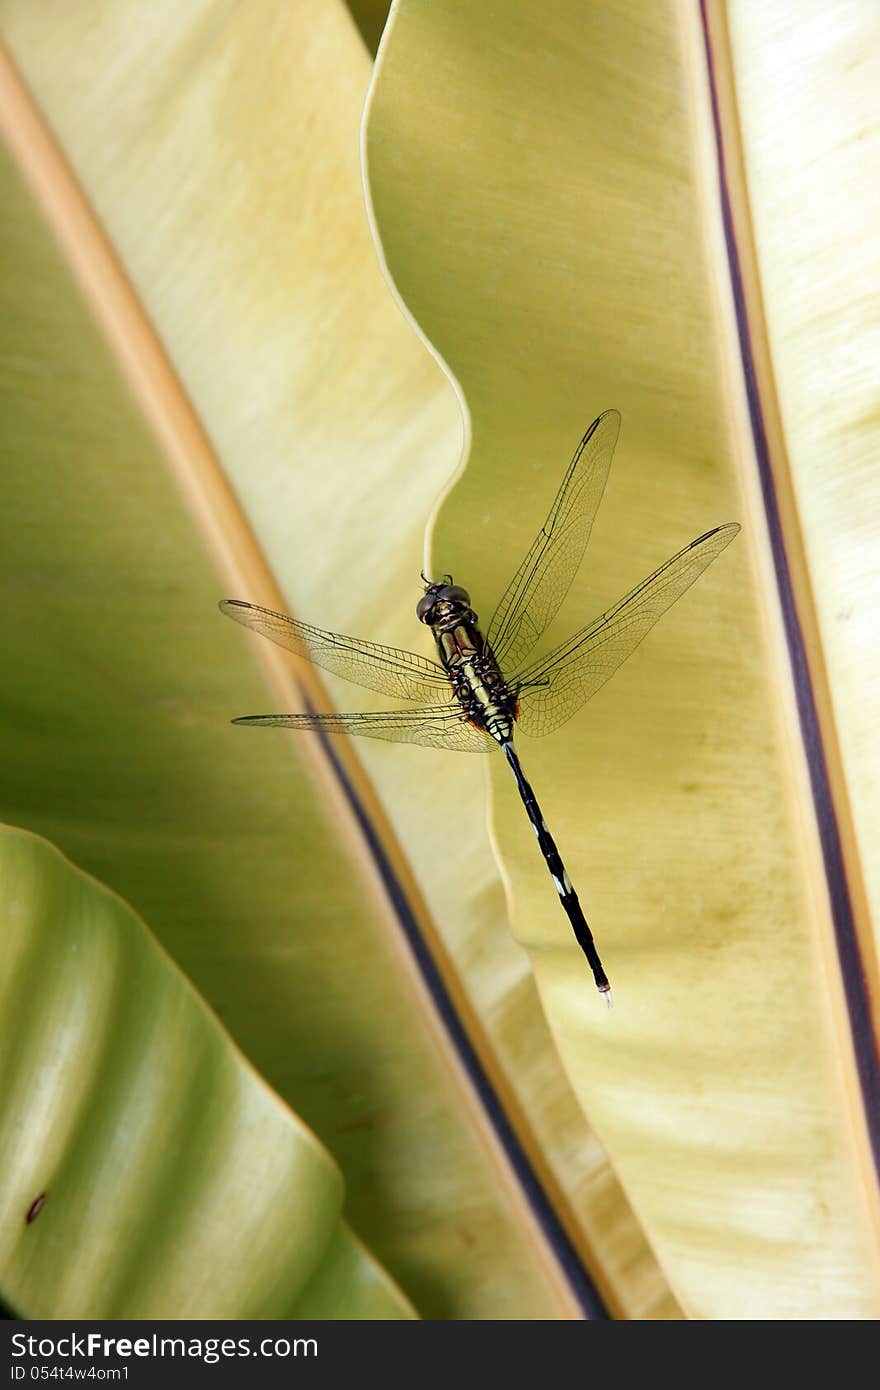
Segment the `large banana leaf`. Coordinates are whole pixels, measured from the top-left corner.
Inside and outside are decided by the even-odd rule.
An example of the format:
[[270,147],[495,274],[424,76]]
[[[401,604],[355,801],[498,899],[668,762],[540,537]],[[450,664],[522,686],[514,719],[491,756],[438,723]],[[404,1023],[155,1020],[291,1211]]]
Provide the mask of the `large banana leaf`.
[[[83,271],[71,204],[41,193],[197,514],[188,526],[101,348],[23,204],[6,295],[15,304],[9,569],[26,596],[16,635],[7,814],[46,832],[140,907],[256,1064],[328,1142],[348,1180],[351,1220],[428,1316],[568,1316],[579,1257],[618,1315],[675,1316],[671,1287],[692,1316],[870,1316],[877,1310],[876,1201],[809,778],[761,501],[723,224],[705,31],[689,6],[619,4],[491,7],[411,0],[394,9],[380,57],[366,131],[367,172],[377,235],[395,286],[463,393],[471,452],[432,529],[431,560],[467,580],[485,616],[540,521],[581,430],[607,404],[625,413],[619,456],[570,624],[575,627],[701,529],[735,516],[746,532],[582,718],[523,754],[605,949],[619,1004],[612,1016],[599,1009],[503,769],[493,769],[490,802],[481,766],[438,754],[370,747],[337,755],[511,1129],[571,1246],[541,1238],[405,955],[332,773],[318,753],[279,754],[284,736],[214,732],[224,715],[270,707],[242,663],[239,635],[212,633],[199,528],[241,597],[287,603],[299,616],[411,647],[424,522],[461,454],[456,393],[398,315],[379,276],[360,203],[355,131],[370,64],[341,6],[66,7],[60,14],[5,0],[0,12],[7,39],[152,325],[241,499],[268,570],[172,384],[160,390],[102,299],[107,270]],[[741,143],[730,110],[753,103],[742,144],[772,345],[759,385],[796,378],[765,247],[786,244],[785,222],[769,195],[783,142],[753,96],[758,50],[785,67],[785,35],[769,47],[752,6],[708,23],[728,162]],[[868,758],[871,720],[851,714],[855,739],[845,771],[831,756],[849,717],[823,628],[814,643],[832,671],[822,739],[838,825],[856,808],[850,844],[867,859],[870,839]],[[837,518],[841,547],[865,508],[846,473]],[[851,141],[860,128],[841,53],[838,120]],[[11,122],[18,159],[37,188],[46,166]],[[832,572],[815,561],[806,578],[836,613]],[[859,906],[859,852],[848,854],[846,887]],[[301,698],[274,665],[275,698]],[[804,441],[786,425],[793,478]],[[64,659],[65,689],[45,653],[53,644]],[[812,610],[808,584],[799,590],[801,627]],[[785,558],[801,534],[787,525]]]
[[[734,82],[730,81],[729,119],[738,116],[743,139],[738,196],[750,208],[760,282],[750,286],[752,303],[761,295],[766,309],[767,352],[777,391],[773,422],[787,474],[781,500],[796,512],[813,601],[804,618],[817,663],[828,667],[818,693],[828,704],[824,722],[832,748],[831,769],[839,784],[837,799],[857,916],[867,937],[862,956],[876,992],[876,935],[880,918],[880,860],[876,834],[880,819],[880,767],[876,746],[880,669],[875,600],[880,584],[880,557],[874,528],[880,509],[880,422],[876,409],[876,364],[880,350],[880,322],[873,308],[880,279],[880,244],[876,184],[866,173],[876,161],[880,135],[877,107],[877,12],[872,4],[827,7],[814,1],[791,14],[752,3],[730,5],[727,34],[717,25],[722,54],[727,39]],[[785,80],[795,54],[796,80]]]
[[[228,721],[241,710],[302,698],[287,672],[274,698],[257,678],[241,635],[218,615],[215,601],[234,584],[271,599],[271,582],[198,422],[80,196],[8,70],[3,93],[8,136],[64,242],[61,255],[7,158],[3,163],[3,567],[9,606],[4,639],[3,812],[7,819],[39,830],[132,903],[219,1013],[253,1063],[319,1134],[343,1168],[350,1220],[427,1316],[568,1317],[580,1307],[480,1109],[388,910],[377,872],[356,840],[351,810],[330,773],[287,742],[250,741]],[[154,285],[171,289],[177,331],[206,333],[203,383],[215,400],[238,398],[245,423],[272,374],[256,354],[251,385],[220,385],[224,344],[238,363],[247,338],[230,303],[224,330],[205,311],[224,313],[213,289],[226,283],[243,310],[262,318],[258,294],[227,269],[228,248],[214,227],[201,226],[201,200],[194,196],[193,254],[156,276]],[[294,31],[284,52],[299,53],[312,82],[295,97],[326,90],[328,72],[348,91],[333,35],[316,30],[304,53]],[[312,560],[320,572],[336,538],[338,569],[348,544],[325,501],[325,523],[317,533],[318,502],[300,489],[282,501],[297,522],[311,504]],[[172,206],[143,179],[141,212],[134,217],[144,251],[156,252],[150,227],[173,227]],[[77,52],[84,63],[99,32],[71,7],[64,16],[84,33],[56,33],[41,53]],[[364,81],[350,93],[350,204],[358,202],[356,131],[368,66],[356,35],[349,35]],[[315,294],[315,261],[328,253],[325,227],[303,227],[302,294]],[[235,253],[267,275],[265,305],[272,313],[278,272],[253,259],[253,235],[244,227]],[[338,180],[334,161],[303,149],[303,170],[331,190]],[[241,437],[247,457],[283,459],[283,453],[247,427]],[[204,159],[219,213],[228,188],[225,145],[216,167]],[[314,420],[337,418],[300,377],[275,374],[294,394],[315,395]],[[287,244],[300,183],[287,189],[275,235]],[[110,106],[137,98],[124,70],[118,92],[101,60]],[[110,351],[73,282],[70,266],[80,275],[110,339]],[[157,116],[158,155],[187,154]],[[381,281],[372,258],[352,315]],[[185,12],[179,57],[181,81],[192,69]],[[147,410],[175,468],[170,474],[137,403]],[[275,419],[303,429],[303,412],[279,402]],[[203,280],[204,246],[217,248],[216,281]],[[292,341],[324,354],[305,330],[278,350],[285,364]],[[30,1311],[12,1278],[4,1287],[15,1307]],[[163,337],[174,336],[153,301],[149,310]],[[265,37],[259,24],[250,31],[254,53],[262,57]],[[409,338],[389,304],[390,337]],[[208,297],[197,311],[187,298],[199,284]],[[291,92],[286,66],[279,65],[278,89]],[[151,77],[136,51],[130,55],[135,72]],[[317,481],[324,451],[312,441]],[[282,334],[291,339],[286,310],[278,312]],[[249,11],[243,11],[240,48],[248,37]],[[266,75],[250,71],[254,90],[262,90]],[[210,561],[206,541],[222,565],[222,580]],[[342,224],[336,255],[351,238]],[[7,8],[6,38],[18,32]],[[169,194],[183,187],[174,169]],[[26,7],[23,25],[41,17]],[[136,166],[129,152],[117,170]]]
[[0,912],[5,964],[0,989],[0,1027],[4,1041],[0,1111],[3,1290],[28,1317],[78,1318],[91,1316],[156,1318],[407,1317],[407,1302],[339,1222],[343,1183],[332,1159],[250,1068],[197,995],[122,900],[75,869],[45,841],[26,832],[0,827]]
[[[759,304],[738,299],[749,224],[723,222],[737,137],[729,98],[715,142],[712,83],[735,85],[720,6],[705,27],[691,7],[555,4],[551,20],[525,3],[494,9],[402,0],[383,49],[367,127],[367,156],[376,225],[396,288],[461,387],[472,425],[468,467],[442,509],[433,534],[436,560],[491,598],[530,539],[537,469],[546,497],[592,406],[617,404],[625,418],[620,457],[591,547],[590,579],[568,624],[576,627],[679,546],[720,520],[741,519],[745,533],[566,736],[528,748],[529,762],[589,899],[625,999],[611,1021],[589,1007],[578,979],[578,953],[561,920],[544,909],[546,884],[503,767],[493,781],[495,829],[511,889],[514,929],[529,951],[558,1050],[686,1309],[707,1316],[868,1316],[877,1310],[877,1248],[867,1213],[878,1197],[861,1107],[876,1103],[876,1040],[864,1026],[870,1004],[851,959],[860,948],[869,980],[877,981],[870,930],[845,904],[862,899],[858,856],[835,862],[835,837],[851,813],[844,777],[831,804],[821,781],[836,752],[832,720],[818,729],[809,707],[824,698],[821,646],[797,709],[789,672],[812,621],[810,577],[801,575],[796,503],[780,535],[777,497],[790,491],[781,443],[767,458],[767,416],[774,412],[772,361],[757,380],[750,335],[763,336]],[[812,436],[800,470],[813,475],[820,457],[850,501],[835,512],[834,550],[853,555],[853,599],[877,566],[862,553],[870,492],[832,449]],[[756,83],[769,98],[799,24],[766,19],[766,7],[734,6],[744,102]],[[847,40],[838,40],[835,139],[861,137],[862,85],[844,88],[845,55],[856,52],[868,15],[846,8]],[[761,269],[797,318],[812,311],[805,274],[797,298],[781,264],[789,221],[765,203],[761,213],[778,252]],[[791,148],[760,106],[745,155],[754,154],[764,191]],[[868,771],[852,791],[860,833],[877,850]],[[828,5],[812,13],[812,43],[799,80],[818,80]],[[780,380],[804,370],[790,326],[779,316]],[[853,451],[876,449],[876,425],[862,426],[859,386],[837,413],[855,410]],[[870,743],[862,702],[839,711],[854,747]],[[846,316],[851,355],[870,363],[855,300]],[[827,609],[848,601],[827,564],[815,575]],[[860,218],[837,212],[863,256]],[[806,446],[801,423],[784,440],[795,459]],[[789,570],[799,582],[797,618],[787,606]],[[801,237],[831,256],[831,233]],[[775,61],[762,47],[765,27],[775,34]],[[803,181],[813,150],[806,142],[798,166]],[[813,527],[817,559],[831,543]],[[841,1005],[839,946],[849,1009]]]

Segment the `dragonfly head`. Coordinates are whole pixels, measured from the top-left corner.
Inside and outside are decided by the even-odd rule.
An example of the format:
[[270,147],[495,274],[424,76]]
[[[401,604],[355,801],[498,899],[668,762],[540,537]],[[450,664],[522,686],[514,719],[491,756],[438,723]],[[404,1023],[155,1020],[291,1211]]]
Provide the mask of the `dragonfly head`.
[[452,583],[452,576],[446,574],[441,581],[436,583],[426,582],[426,591],[417,604],[416,613],[420,621],[430,626],[442,621],[453,620],[471,613],[470,596],[466,590]]

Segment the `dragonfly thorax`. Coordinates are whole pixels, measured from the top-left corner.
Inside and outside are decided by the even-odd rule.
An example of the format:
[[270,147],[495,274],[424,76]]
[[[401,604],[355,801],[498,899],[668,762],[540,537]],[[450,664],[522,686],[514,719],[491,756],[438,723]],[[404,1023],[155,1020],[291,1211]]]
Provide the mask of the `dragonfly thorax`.
[[498,742],[504,744],[512,738],[514,722],[517,716],[518,703],[515,692],[508,686],[492,653],[477,625],[476,616],[468,609],[449,600],[450,615],[439,616],[438,612],[444,608],[443,602],[436,604],[432,612],[431,624],[441,662],[448,676],[454,696],[469,723],[489,734]]

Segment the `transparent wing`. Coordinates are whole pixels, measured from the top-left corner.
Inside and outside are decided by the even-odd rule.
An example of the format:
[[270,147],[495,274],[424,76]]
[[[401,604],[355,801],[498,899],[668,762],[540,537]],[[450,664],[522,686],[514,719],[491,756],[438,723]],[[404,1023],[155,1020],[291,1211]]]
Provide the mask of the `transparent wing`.
[[379,693],[410,700],[436,700],[449,690],[449,682],[441,665],[414,653],[323,630],[295,620],[281,613],[237,600],[224,600],[218,605],[225,615],[334,674]]
[[496,746],[492,738],[469,723],[462,713],[452,710],[448,706],[348,714],[279,714],[241,717],[231,721],[238,725],[281,727],[331,734],[340,733],[422,745],[459,751],[484,752]]
[[680,597],[740,531],[739,524],[733,523],[718,527],[693,541],[600,617],[577,632],[544,657],[531,664],[511,682],[519,688],[520,705],[517,725],[530,736],[545,735],[560,726],[600,689],[630,655],[657,620]]
[[487,630],[487,639],[503,671],[514,671],[521,665],[558,610],[569,589],[582,560],[608,476],[620,426],[619,412],[609,409],[593,422],[577,449],[546,520],[499,603]]

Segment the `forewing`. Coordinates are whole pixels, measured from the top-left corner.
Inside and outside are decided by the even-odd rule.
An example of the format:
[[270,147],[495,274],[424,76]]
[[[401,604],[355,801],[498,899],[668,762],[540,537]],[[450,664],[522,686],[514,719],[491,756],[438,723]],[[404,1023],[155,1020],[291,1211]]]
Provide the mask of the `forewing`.
[[694,540],[604,614],[524,670],[511,682],[519,688],[520,705],[517,725],[528,735],[539,736],[555,730],[588,701],[628,658],[653,625],[692,584],[740,531],[738,523],[721,526]]
[[237,600],[223,600],[219,606],[222,612],[244,626],[269,638],[278,645],[351,682],[385,695],[412,700],[437,700],[450,689],[444,669],[437,663],[411,652],[323,630],[295,620],[281,613]]
[[593,422],[577,449],[546,520],[499,603],[487,630],[487,639],[503,671],[513,671],[520,667],[556,614],[580,566],[590,535],[593,521],[605,487],[620,426],[619,412],[609,409]]
[[462,714],[448,706],[348,714],[280,714],[239,717],[232,722],[238,725],[286,728],[331,734],[348,734],[459,751],[484,752],[495,746],[492,738],[469,723]]

